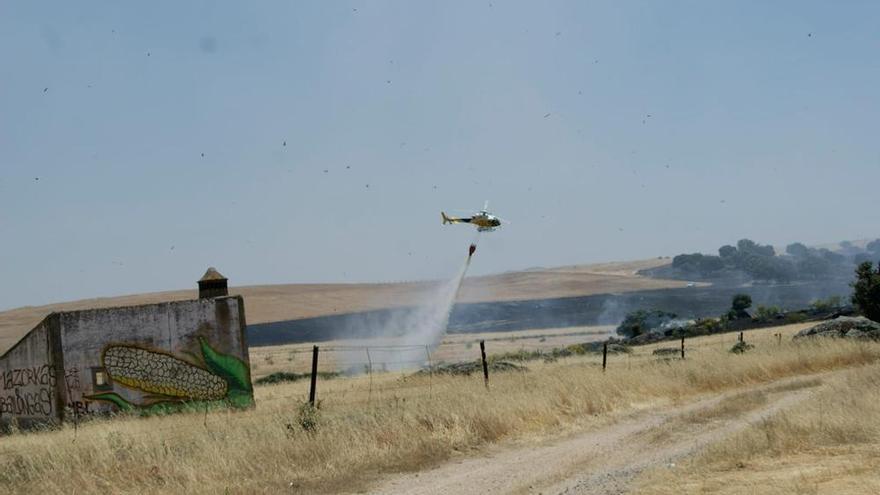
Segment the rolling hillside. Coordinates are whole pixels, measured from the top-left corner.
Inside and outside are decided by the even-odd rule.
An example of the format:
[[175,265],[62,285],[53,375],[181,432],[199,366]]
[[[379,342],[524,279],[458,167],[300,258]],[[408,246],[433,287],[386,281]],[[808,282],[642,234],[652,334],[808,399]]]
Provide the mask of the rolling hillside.
[[[637,261],[532,269],[466,279],[458,297],[459,302],[487,302],[553,298],[681,287],[686,284],[681,281],[653,279],[637,275],[636,271],[669,264],[668,258]],[[412,282],[408,283],[364,284],[296,284],[232,287],[230,293],[245,297],[248,323],[255,324],[414,305],[428,297],[432,288],[437,282]],[[167,301],[192,299],[197,297],[197,289],[193,289],[90,299],[40,306],[29,306],[0,312],[0,353],[7,349],[51,312],[155,303]]]

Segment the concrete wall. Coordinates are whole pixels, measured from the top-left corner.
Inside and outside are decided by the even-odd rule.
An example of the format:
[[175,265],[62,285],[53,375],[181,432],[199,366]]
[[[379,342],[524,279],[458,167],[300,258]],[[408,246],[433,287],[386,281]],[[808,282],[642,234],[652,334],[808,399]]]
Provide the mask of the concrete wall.
[[78,420],[86,416],[123,410],[144,413],[189,407],[227,406],[246,407],[253,404],[245,329],[244,305],[241,296],[60,313],[50,316],[0,359],[0,370],[3,374],[0,408],[0,423],[7,424],[13,419],[21,423],[48,422]]
[[60,368],[53,358],[51,334],[57,333],[57,318],[49,316],[0,358],[0,416],[0,425],[7,427],[14,422],[23,428],[37,424],[57,422],[60,417],[63,402],[56,389],[57,377],[61,374]]

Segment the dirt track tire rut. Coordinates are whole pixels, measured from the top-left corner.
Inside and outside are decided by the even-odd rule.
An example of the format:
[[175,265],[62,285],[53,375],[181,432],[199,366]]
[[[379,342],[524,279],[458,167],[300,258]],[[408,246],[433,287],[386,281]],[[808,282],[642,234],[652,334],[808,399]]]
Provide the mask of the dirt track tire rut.
[[[552,495],[619,494],[628,493],[636,476],[649,468],[669,465],[698,451],[706,446],[794,404],[808,397],[813,391],[808,388],[774,391],[773,388],[806,380],[815,376],[789,378],[746,390],[736,390],[657,411],[639,412],[608,426],[567,439],[541,446],[513,448],[488,453],[482,457],[451,461],[431,470],[397,475],[380,483],[371,493],[391,495],[404,494],[455,495],[495,493]],[[651,441],[650,433],[688,414],[713,407],[723,400],[743,392],[768,390],[768,400],[758,407],[737,417],[689,425],[686,434],[677,434],[662,442]]]

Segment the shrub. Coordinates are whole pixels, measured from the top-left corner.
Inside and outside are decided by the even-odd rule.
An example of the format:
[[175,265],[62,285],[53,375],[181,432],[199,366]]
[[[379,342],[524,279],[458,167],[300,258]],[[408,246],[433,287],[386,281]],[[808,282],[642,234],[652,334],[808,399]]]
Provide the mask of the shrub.
[[836,295],[835,296],[831,296],[825,299],[817,299],[810,304],[811,308],[817,311],[825,312],[833,310],[842,306],[842,298]]
[[617,333],[628,338],[632,338],[649,332],[676,318],[676,314],[658,310],[638,310],[628,314],[616,330]]
[[298,413],[298,421],[299,425],[304,431],[311,432],[317,430],[319,419],[319,413],[320,401],[317,406],[315,406],[308,402],[304,402],[299,406]]
[[744,353],[749,350],[754,348],[754,345],[748,343],[744,341],[738,341],[730,350],[731,353],[740,354]]
[[[305,379],[310,379],[310,373],[303,373],[285,372],[276,372],[253,381],[255,385],[260,385],[273,384],[287,382],[294,382]],[[343,374],[336,372],[328,372],[320,371],[318,374],[318,378],[322,380],[337,378]]]
[[856,272],[856,279],[852,284],[853,290],[852,301],[859,309],[864,316],[875,321],[880,321],[880,265],[876,271],[871,262],[864,262],[857,267]]
[[720,319],[711,318],[707,318],[698,320],[694,325],[700,332],[704,332],[708,334],[718,333],[724,329],[724,325]]
[[802,312],[790,312],[785,315],[785,324],[792,324],[801,323],[807,320],[808,316]]
[[775,306],[767,306],[759,305],[756,310],[754,317],[755,320],[763,323],[768,322],[773,320],[782,312],[780,308]]

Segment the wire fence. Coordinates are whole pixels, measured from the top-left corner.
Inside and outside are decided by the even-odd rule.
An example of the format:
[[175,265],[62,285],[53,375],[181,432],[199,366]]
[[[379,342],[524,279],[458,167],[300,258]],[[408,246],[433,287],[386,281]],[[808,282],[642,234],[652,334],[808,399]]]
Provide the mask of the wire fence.
[[[430,345],[416,344],[339,345],[332,344],[325,347],[283,349],[273,352],[267,356],[292,355],[291,361],[281,364],[279,374],[289,373],[278,381],[300,381],[302,395],[297,398],[286,392],[281,394],[265,394],[257,400],[261,404],[284,404],[285,409],[292,399],[299,404],[307,403],[315,407],[325,400],[333,405],[397,406],[408,400],[435,396],[435,387],[455,386],[459,384],[435,380],[450,363],[436,362],[434,349]],[[693,352],[710,347],[726,347],[733,343],[758,343],[765,345],[782,346],[783,333],[759,333],[755,339],[744,332],[731,332],[722,339],[710,342],[698,342],[693,346],[683,338],[678,341],[666,341],[664,347],[653,349],[653,353],[643,352],[638,357],[628,354],[616,355],[609,362],[608,341],[601,346],[600,351],[588,365],[600,367],[631,366],[643,361],[648,363],[666,355],[673,360],[686,359]],[[493,359],[487,359],[485,341],[481,340],[478,349],[467,350],[468,355],[458,355],[457,364],[468,364],[465,374],[474,375],[471,379],[482,381],[489,388],[489,363]],[[202,421],[207,432],[222,431],[221,425],[228,422],[235,412],[205,407]],[[191,421],[179,424],[150,425],[150,433],[173,432],[191,427]],[[77,437],[77,427],[82,419],[76,414],[73,420],[73,442]],[[520,368],[524,384],[528,380],[525,366]],[[332,379],[344,376],[352,379],[336,381]],[[576,360],[575,364],[584,365],[584,360]]]

